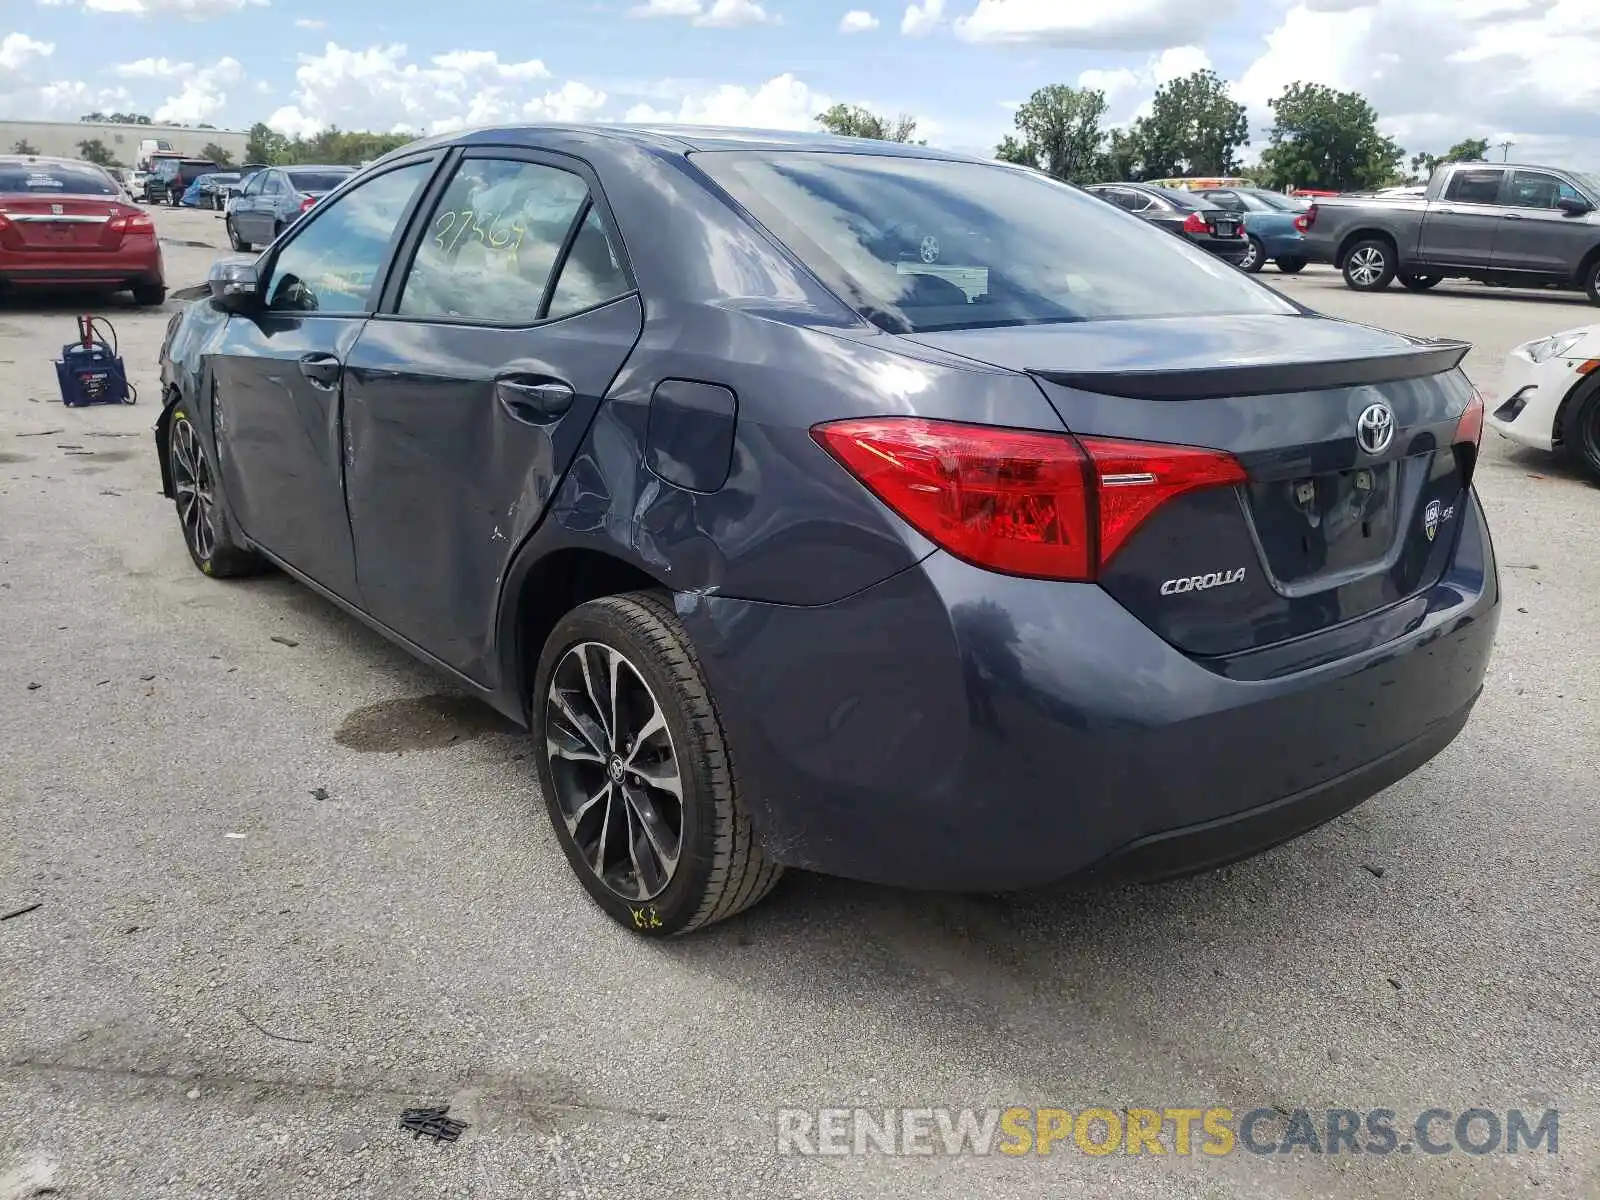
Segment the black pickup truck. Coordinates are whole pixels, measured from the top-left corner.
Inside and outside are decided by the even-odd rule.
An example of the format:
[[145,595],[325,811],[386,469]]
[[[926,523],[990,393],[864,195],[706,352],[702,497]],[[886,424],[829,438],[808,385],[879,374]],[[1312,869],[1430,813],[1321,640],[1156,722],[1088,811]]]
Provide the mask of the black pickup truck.
[[1314,262],[1330,263],[1341,270],[1347,286],[1358,291],[1380,291],[1396,278],[1409,290],[1424,291],[1445,278],[1464,278],[1498,286],[1549,287],[1586,291],[1592,303],[1600,304],[1600,179],[1564,169],[1512,164],[1452,163],[1435,169],[1424,196],[1335,197],[1317,200],[1304,215],[1304,253]]

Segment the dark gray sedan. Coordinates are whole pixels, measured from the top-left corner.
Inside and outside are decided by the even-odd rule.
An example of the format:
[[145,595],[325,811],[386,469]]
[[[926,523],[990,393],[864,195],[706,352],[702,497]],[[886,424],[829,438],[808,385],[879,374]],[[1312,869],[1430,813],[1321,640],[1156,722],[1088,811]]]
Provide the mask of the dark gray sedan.
[[355,168],[337,165],[307,165],[270,168],[258,171],[247,182],[228,212],[226,223],[230,244],[235,250],[246,251],[269,244],[322,197],[339,186],[355,173]]
[[747,908],[790,866],[897,885],[986,892],[1043,884],[1090,869],[1153,878],[1228,862],[1323,823],[1419,767],[1456,738],[1479,696],[1500,611],[1494,550],[1472,485],[1484,408],[1460,367],[1466,344],[1414,339],[1313,314],[1181,238],[1038,172],[918,147],[820,135],[601,126],[485,129],[408,144],[319,202],[260,257],[225,259],[168,329],[156,447],[190,557],[212,578],[278,566],[529,730],[532,763],[505,772],[544,799],[556,841],[595,902],[629,929],[649,938],[684,933]]

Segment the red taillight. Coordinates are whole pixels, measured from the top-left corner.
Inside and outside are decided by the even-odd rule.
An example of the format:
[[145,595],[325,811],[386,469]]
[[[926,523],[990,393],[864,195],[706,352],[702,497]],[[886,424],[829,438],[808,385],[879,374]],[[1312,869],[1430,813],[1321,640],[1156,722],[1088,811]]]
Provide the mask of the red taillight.
[[1185,233],[1203,234],[1209,232],[1209,227],[1203,216],[1198,212],[1190,212],[1184,220],[1182,228]]
[[300,213],[304,213],[314,206],[317,200],[316,196],[307,196],[302,201],[299,207]]
[[0,212],[0,233],[3,233],[13,225],[5,213]]
[[1318,205],[1314,201],[1300,216],[1296,218],[1294,223],[1297,229],[1303,233],[1308,231],[1314,225],[1318,212]]
[[154,223],[148,215],[141,212],[113,218],[108,224],[108,228],[113,231],[125,234],[130,233],[154,233]]
[[1241,464],[1228,453],[1208,448],[1083,437],[1078,440],[1091,457],[1096,474],[1099,515],[1099,562],[1102,567],[1108,563],[1129,537],[1167,501],[1198,489],[1242,485],[1248,478]]
[[1455,444],[1469,444],[1475,447],[1480,446],[1485,416],[1485,399],[1481,391],[1474,386],[1469,402],[1458,423],[1453,440]]
[[941,548],[980,567],[1009,574],[1069,581],[1091,581],[1130,535],[1166,501],[1197,488],[1237,484],[1246,478],[1242,467],[1228,454],[1208,449],[1117,441],[920,419],[890,418],[839,421],[814,427],[813,437],[886,505]]

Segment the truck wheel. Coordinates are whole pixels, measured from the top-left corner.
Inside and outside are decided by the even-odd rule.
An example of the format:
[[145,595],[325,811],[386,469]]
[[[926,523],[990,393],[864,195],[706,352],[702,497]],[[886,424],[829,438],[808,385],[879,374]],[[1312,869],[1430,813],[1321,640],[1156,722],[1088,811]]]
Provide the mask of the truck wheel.
[[1353,290],[1370,292],[1382,290],[1389,285],[1396,273],[1395,254],[1393,246],[1385,240],[1369,239],[1360,242],[1350,249],[1344,260],[1343,275],[1346,285]]
[[1442,276],[1422,274],[1407,272],[1399,272],[1397,277],[1404,288],[1414,292],[1422,292],[1432,288],[1442,281]]
[[1592,304],[1600,305],[1600,256],[1597,257],[1586,266],[1582,283],[1589,299]]
[[1308,264],[1308,259],[1293,257],[1289,258],[1280,258],[1274,261],[1279,272],[1292,275],[1301,272]]

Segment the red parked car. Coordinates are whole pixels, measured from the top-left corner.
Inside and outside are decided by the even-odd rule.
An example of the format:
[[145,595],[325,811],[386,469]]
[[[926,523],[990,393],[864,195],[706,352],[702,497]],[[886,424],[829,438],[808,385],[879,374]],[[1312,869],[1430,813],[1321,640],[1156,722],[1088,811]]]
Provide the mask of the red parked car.
[[166,297],[163,259],[153,222],[145,211],[126,201],[117,182],[104,170],[84,161],[35,156],[0,155],[0,291],[25,286],[85,287],[131,290],[137,305],[159,306]]

